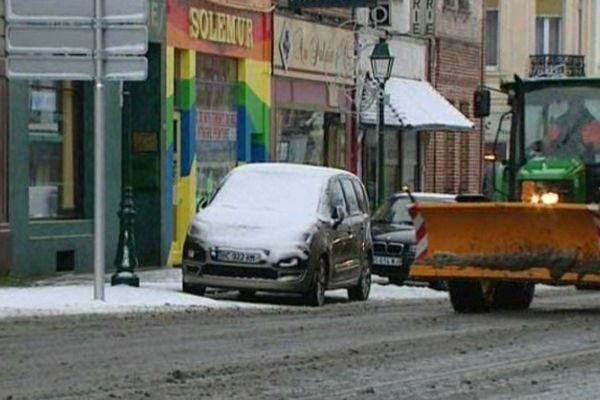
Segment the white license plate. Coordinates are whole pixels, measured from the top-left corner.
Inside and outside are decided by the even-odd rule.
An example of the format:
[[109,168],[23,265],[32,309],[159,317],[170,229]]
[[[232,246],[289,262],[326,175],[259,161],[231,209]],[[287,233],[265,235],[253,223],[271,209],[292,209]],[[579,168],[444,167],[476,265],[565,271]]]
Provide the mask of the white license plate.
[[374,256],[373,259],[373,263],[377,265],[394,266],[402,266],[402,258],[394,257],[390,257]]
[[255,252],[247,252],[224,250],[219,250],[217,253],[217,260],[224,262],[236,263],[253,264],[259,264],[262,260],[260,254]]

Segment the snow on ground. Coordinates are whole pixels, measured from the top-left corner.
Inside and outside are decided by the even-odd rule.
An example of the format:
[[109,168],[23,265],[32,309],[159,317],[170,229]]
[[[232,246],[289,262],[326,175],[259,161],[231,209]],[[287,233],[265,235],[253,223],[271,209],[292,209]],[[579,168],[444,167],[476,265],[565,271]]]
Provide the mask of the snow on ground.
[[[299,299],[294,300],[294,296],[264,294],[260,293],[252,302],[239,301],[236,292],[210,291],[207,297],[186,294],[181,291],[181,271],[177,269],[160,269],[139,272],[141,288],[122,286],[112,287],[106,283],[106,302],[93,301],[93,275],[75,275],[71,274],[37,282],[32,287],[0,287],[0,318],[51,315],[120,313],[179,310],[187,308],[205,309],[277,308],[295,306],[302,303]],[[447,298],[447,293],[419,287],[401,287],[386,284],[385,280],[374,277],[371,295],[371,300],[413,299],[430,298]],[[345,289],[326,293],[329,302],[348,301]]]

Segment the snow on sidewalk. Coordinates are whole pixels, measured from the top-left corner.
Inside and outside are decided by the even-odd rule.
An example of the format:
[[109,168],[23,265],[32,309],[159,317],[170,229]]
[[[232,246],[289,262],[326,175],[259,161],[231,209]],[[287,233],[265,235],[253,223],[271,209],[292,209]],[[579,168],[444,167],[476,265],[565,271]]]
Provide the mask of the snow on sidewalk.
[[[180,310],[185,308],[208,309],[274,308],[289,307],[289,303],[279,304],[270,297],[268,301],[262,303],[260,294],[254,302],[239,301],[234,294],[210,294],[206,297],[182,293],[180,280],[181,271],[174,268],[140,272],[141,288],[106,285],[106,302],[93,301],[93,282],[91,276],[75,275],[42,281],[31,287],[0,287],[0,318],[58,315],[100,314]],[[426,288],[410,287],[400,287],[393,285],[383,285],[383,280],[374,279],[376,283],[372,284],[371,301],[400,299],[447,298],[447,293],[434,291]],[[346,290],[327,292],[327,298],[337,302],[347,300]]]

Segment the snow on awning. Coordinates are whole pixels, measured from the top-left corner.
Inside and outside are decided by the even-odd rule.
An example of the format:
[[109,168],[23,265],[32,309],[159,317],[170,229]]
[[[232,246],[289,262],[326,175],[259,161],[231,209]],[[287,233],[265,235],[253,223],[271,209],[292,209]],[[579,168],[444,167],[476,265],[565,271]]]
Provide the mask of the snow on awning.
[[[445,131],[468,132],[474,130],[474,124],[459,111],[427,82],[415,80],[391,77],[386,84],[386,92],[390,99],[389,103],[385,108],[385,125],[402,127],[426,131]],[[361,112],[361,122],[365,124],[376,124],[378,116],[378,105],[375,101],[370,107]]]

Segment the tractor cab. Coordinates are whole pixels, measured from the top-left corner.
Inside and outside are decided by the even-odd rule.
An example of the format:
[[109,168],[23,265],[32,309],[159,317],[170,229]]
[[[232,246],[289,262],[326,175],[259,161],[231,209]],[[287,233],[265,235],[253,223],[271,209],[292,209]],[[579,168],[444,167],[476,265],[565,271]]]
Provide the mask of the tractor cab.
[[[541,204],[598,202],[600,198],[600,80],[573,78],[523,80],[516,77],[514,82],[503,84],[501,90],[508,95],[511,118],[510,140],[507,160],[498,160],[495,150],[492,159],[494,172],[490,174],[494,193],[492,199],[498,201],[518,201]],[[481,116],[490,110],[480,102],[490,96],[477,93],[476,98],[476,108]]]

